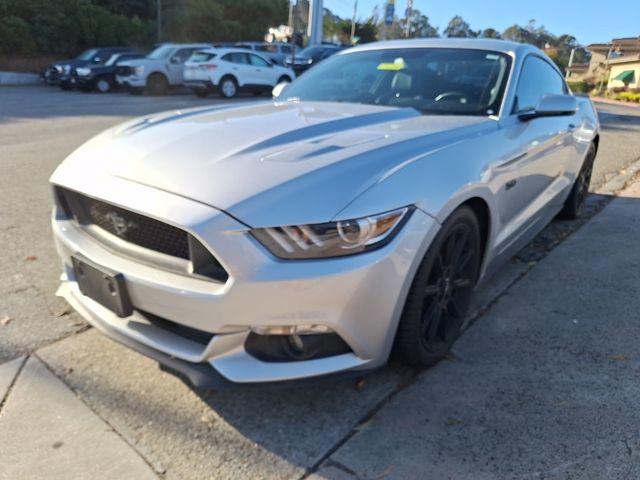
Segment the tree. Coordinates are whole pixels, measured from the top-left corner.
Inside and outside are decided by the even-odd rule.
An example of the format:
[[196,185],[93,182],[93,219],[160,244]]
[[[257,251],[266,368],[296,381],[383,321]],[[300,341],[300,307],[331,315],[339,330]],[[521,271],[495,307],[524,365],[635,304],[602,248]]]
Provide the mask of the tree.
[[424,15],[418,10],[414,9],[411,15],[408,19],[402,19],[400,22],[402,29],[406,32],[407,21],[409,24],[409,38],[416,38],[439,37],[438,29],[430,24],[428,17]]
[[492,28],[485,28],[480,35],[480,37],[485,38],[491,38],[500,39],[502,38],[499,32]]
[[478,32],[471,29],[469,24],[460,16],[456,14],[451,20],[446,28],[443,33],[447,37],[452,37],[473,38],[478,36]]

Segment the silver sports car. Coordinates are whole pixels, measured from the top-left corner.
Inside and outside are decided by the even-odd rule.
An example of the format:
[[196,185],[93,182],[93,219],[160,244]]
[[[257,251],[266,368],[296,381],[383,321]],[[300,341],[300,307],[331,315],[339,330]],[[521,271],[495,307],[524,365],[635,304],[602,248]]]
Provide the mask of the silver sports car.
[[556,216],[578,217],[587,191],[599,140],[599,123],[590,100],[571,95],[560,71],[542,52],[532,46],[493,40],[414,40],[370,44],[338,53],[282,89],[273,100],[168,112],[133,120],[98,135],[71,154],[52,175],[55,197],[52,227],[64,270],[59,293],[98,330],[154,359],[198,386],[279,381],[329,375],[358,374],[383,366],[392,353],[411,366],[428,367],[443,357],[460,334],[473,290]]

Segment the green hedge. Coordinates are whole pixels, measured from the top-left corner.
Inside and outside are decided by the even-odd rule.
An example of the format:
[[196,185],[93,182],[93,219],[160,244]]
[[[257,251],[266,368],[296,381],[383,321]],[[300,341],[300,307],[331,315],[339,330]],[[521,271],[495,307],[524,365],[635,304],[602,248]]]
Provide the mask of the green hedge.
[[89,46],[148,45],[153,42],[154,23],[150,21],[143,21],[136,17],[131,18],[113,13],[103,7],[94,4],[87,0],[67,0],[52,2],[37,0],[5,1],[0,0],[0,53],[28,56],[38,54],[61,54],[66,55],[75,54]]
[[629,91],[627,92],[622,92],[618,94],[615,98],[617,100],[629,102],[635,102],[640,103],[640,93],[637,93]]
[[588,83],[585,81],[569,81],[568,84],[571,90],[575,93],[589,93],[595,86],[592,84]]

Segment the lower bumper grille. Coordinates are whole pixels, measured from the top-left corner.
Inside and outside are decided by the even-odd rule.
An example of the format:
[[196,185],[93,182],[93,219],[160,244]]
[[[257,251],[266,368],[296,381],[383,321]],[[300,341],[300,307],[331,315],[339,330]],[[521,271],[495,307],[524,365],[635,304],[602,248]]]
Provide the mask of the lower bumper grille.
[[[199,241],[182,229],[155,219],[67,189],[57,188],[57,198],[68,217],[73,219],[78,226],[111,248],[125,254],[174,270],[206,276],[223,282],[228,279],[228,274],[217,260]],[[163,256],[154,255],[155,251]]]

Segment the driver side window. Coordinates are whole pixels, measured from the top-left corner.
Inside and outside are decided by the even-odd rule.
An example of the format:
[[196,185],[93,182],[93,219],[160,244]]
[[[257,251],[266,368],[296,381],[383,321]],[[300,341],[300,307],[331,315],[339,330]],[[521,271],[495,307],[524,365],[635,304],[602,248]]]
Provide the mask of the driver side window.
[[189,58],[195,50],[190,48],[188,49],[181,49],[179,50],[172,56],[171,61],[177,63],[185,63]]
[[544,60],[535,56],[530,56],[526,58],[521,71],[518,85],[516,91],[516,98],[513,113],[521,112],[534,109],[542,97],[546,94],[567,94],[564,82],[558,73]]

